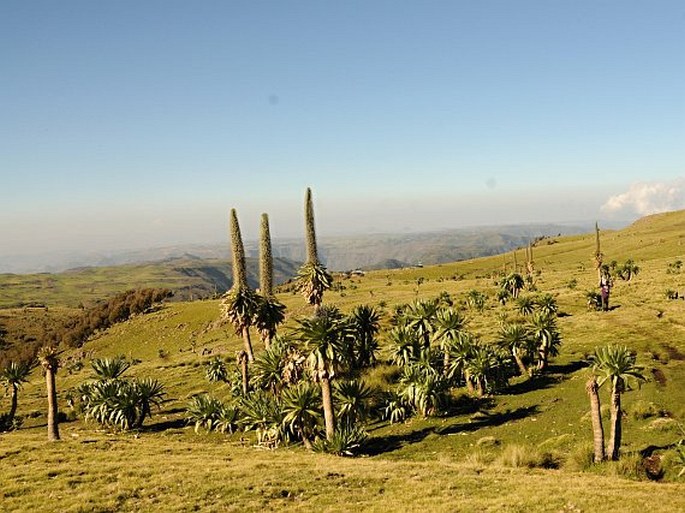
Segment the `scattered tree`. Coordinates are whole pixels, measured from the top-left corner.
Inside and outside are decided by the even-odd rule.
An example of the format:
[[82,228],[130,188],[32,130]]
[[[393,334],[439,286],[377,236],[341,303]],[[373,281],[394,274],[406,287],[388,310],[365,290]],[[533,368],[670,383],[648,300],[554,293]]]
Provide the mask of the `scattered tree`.
[[526,364],[534,358],[536,346],[533,338],[530,332],[526,326],[518,321],[513,323],[506,323],[501,326],[498,343],[502,347],[511,352],[512,355],[522,376],[528,376],[532,373]]
[[637,275],[641,269],[636,265],[632,259],[628,259],[625,263],[617,268],[617,273],[622,280],[627,281],[631,281],[633,277]]
[[60,365],[60,361],[59,354],[55,346],[45,346],[38,352],[38,359],[45,372],[48,403],[47,423],[48,437],[48,441],[56,441],[60,439],[58,423],[58,409],[55,376]]
[[376,337],[380,329],[380,315],[376,309],[368,305],[358,305],[353,310],[349,318],[350,327],[354,342],[352,345],[352,368],[359,369],[372,366],[375,364],[379,347]]
[[613,460],[619,460],[622,433],[622,426],[621,421],[623,414],[621,407],[621,396],[626,390],[627,381],[634,379],[639,382],[645,380],[641,366],[636,365],[636,357],[626,346],[608,346],[597,348],[592,358],[593,362],[593,371],[599,377],[598,386],[600,387],[607,381],[611,383],[611,430],[608,451],[609,457]]
[[606,458],[604,442],[604,433],[602,424],[600,400],[598,392],[599,387],[597,381],[596,376],[592,376],[586,384],[586,390],[590,399],[590,409],[593,432],[594,452],[593,458],[595,463],[603,462]]
[[336,424],[331,383],[336,375],[336,371],[341,362],[341,355],[343,354],[344,338],[348,335],[347,328],[340,315],[325,311],[312,317],[298,320],[298,325],[295,331],[295,338],[300,341],[300,349],[305,358],[313,379],[320,384],[322,398],[326,435],[329,440],[334,436]]
[[0,370],[0,382],[5,388],[10,390],[11,396],[11,404],[9,412],[0,416],[0,431],[9,430],[15,428],[16,413],[18,405],[18,394],[23,384],[27,382],[31,367],[26,363],[11,362]]
[[273,262],[268,214],[263,213],[261,219],[260,242],[260,296],[255,314],[254,325],[260,333],[266,348],[268,349],[277,332],[277,328],[285,319],[285,306],[275,298],[273,290]]
[[250,362],[254,360],[254,355],[251,342],[249,330],[259,306],[259,302],[255,293],[250,288],[247,281],[244,247],[235,208],[230,211],[230,229],[232,254],[233,284],[231,289],[224,297],[221,304],[224,319],[230,320],[237,334],[243,338],[244,348]]
[[536,344],[538,349],[537,370],[542,371],[546,369],[550,357],[558,355],[559,347],[561,344],[561,337],[556,322],[556,317],[542,312],[536,312],[533,316],[530,323],[530,328],[532,337]]

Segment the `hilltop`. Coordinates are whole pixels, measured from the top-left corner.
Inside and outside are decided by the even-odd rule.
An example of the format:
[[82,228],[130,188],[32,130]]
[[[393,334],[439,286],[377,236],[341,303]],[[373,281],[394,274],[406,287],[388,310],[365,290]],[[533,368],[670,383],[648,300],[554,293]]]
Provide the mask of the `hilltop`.
[[[44,444],[43,383],[36,371],[22,393],[20,413],[27,417],[24,429],[0,437],[1,479],[10,484],[2,493],[9,508],[25,512],[60,495],[64,511],[204,510],[209,511],[312,510],[336,511],[351,507],[365,510],[498,511],[642,511],[654,509],[656,500],[660,511],[683,511],[685,484],[678,478],[674,445],[684,435],[678,430],[685,420],[682,390],[685,386],[685,301],[667,298],[667,290],[684,293],[685,275],[674,263],[685,260],[685,210],[643,218],[625,229],[600,232],[605,262],[633,260],[641,269],[631,281],[616,280],[609,313],[587,309],[586,291],[596,289],[597,275],[593,267],[594,233],[540,239],[533,249],[536,293],[552,293],[558,304],[562,345],[547,374],[528,380],[516,378],[498,393],[480,401],[470,400],[464,390],[458,392],[458,407],[449,413],[392,424],[378,419],[367,426],[370,437],[358,460],[311,453],[301,448],[255,449],[253,433],[196,434],[182,420],[190,396],[207,391],[225,398],[226,386],[206,381],[204,363],[219,354],[233,360],[242,343],[232,331],[216,324],[220,303],[214,299],[166,304],[161,310],[133,318],[93,337],[82,349],[65,354],[71,363],[57,378],[62,395],[91,376],[87,359],[123,354],[137,362],[130,371],[137,376],[155,376],[167,385],[168,400],[140,433],[104,433],[78,419],[62,425],[65,441],[58,445]],[[382,312],[382,361],[388,357],[387,331],[396,306],[446,293],[457,306],[463,306],[474,331],[486,341],[493,341],[502,318],[515,316],[514,304],[500,305],[496,299],[498,274],[524,262],[523,250],[513,253],[410,269],[368,271],[364,276],[339,277],[323,300],[347,313],[357,304],[371,304]],[[592,466],[587,461],[587,448],[592,442],[585,383],[588,375],[588,357],[597,345],[625,344],[635,352],[648,382],[625,393],[624,456],[621,462]],[[290,291],[278,294],[287,309],[287,332],[298,318],[311,312],[298,294]],[[364,373],[364,381],[375,387],[387,386],[394,370],[384,363]],[[645,457],[659,456],[667,483],[648,482],[644,468]],[[464,306],[470,291],[479,290],[488,297],[482,313]],[[601,389],[603,404],[609,404],[605,389]]]

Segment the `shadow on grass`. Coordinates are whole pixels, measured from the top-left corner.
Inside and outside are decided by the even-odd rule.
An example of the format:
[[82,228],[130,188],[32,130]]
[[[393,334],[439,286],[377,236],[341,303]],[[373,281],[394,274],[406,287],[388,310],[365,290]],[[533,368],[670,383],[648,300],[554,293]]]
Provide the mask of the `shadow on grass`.
[[655,445],[650,445],[643,449],[639,451],[640,456],[644,458],[648,458],[652,456],[656,451],[662,451],[669,450],[674,448],[678,445],[676,442],[666,445],[659,446]]
[[573,373],[581,369],[589,366],[589,362],[582,360],[578,360],[563,364],[553,364],[548,366],[549,373],[554,374],[560,374],[565,375]]
[[427,436],[435,431],[435,427],[428,427],[420,430],[410,432],[405,434],[391,435],[371,438],[365,443],[361,453],[370,456],[374,456],[397,450],[408,444],[422,441]]
[[536,390],[547,389],[561,381],[557,376],[546,374],[544,375],[532,377],[526,380],[509,386],[502,391],[502,395],[521,395]]
[[162,414],[169,415],[181,413],[185,413],[188,409],[181,407],[177,407],[166,410],[163,411]]
[[465,393],[452,400],[445,410],[445,413],[448,417],[467,414],[472,414],[478,411],[483,411],[494,407],[496,401],[491,397],[486,397],[478,398]]
[[188,425],[185,418],[179,418],[160,422],[143,427],[143,431],[156,433],[171,429],[181,429]]
[[567,376],[583,368],[589,366],[587,362],[582,360],[578,360],[563,364],[549,365],[544,374],[534,376],[524,381],[511,385],[501,392],[506,395],[518,395],[537,390],[549,388],[568,378]]
[[420,442],[432,433],[443,436],[476,431],[485,427],[493,427],[528,417],[539,412],[538,405],[528,407],[524,407],[499,413],[493,413],[481,412],[478,418],[465,422],[458,423],[442,427],[428,427],[408,433],[375,437],[368,440],[363,447],[362,454],[369,456],[374,456],[394,451],[412,443]]
[[465,432],[473,432],[485,427],[492,427],[501,425],[508,422],[520,420],[540,412],[537,405],[527,407],[523,407],[512,410],[508,410],[504,412],[491,414],[484,412],[477,418],[465,423],[461,423],[435,429],[435,433],[441,435],[447,435]]

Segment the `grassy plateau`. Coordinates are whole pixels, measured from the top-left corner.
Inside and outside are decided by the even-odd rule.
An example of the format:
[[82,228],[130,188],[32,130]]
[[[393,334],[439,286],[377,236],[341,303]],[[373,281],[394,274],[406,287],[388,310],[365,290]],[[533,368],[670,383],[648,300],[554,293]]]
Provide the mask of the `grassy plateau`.
[[[20,429],[0,435],[0,511],[16,512],[221,511],[502,511],[506,512],[685,511],[685,479],[675,446],[685,435],[685,300],[667,298],[667,290],[683,296],[685,276],[672,265],[685,257],[685,211],[648,217],[623,230],[601,232],[604,262],[633,260],[641,270],[630,281],[616,280],[608,313],[587,309],[586,291],[598,289],[594,266],[595,234],[542,239],[534,248],[537,292],[553,294],[559,306],[560,354],[552,360],[548,373],[529,379],[515,377],[501,393],[475,401],[463,388],[453,391],[455,408],[444,414],[397,423],[376,420],[365,426],[370,436],[358,457],[346,458],[311,452],[298,445],[269,450],[256,446],[253,432],[227,434],[196,432],[185,422],[185,409],[191,396],[204,392],[227,397],[226,385],[206,381],[204,363],[216,354],[234,358],[242,343],[230,326],[219,326],[219,300],[169,303],[149,314],[140,315],[93,336],[82,348],[66,350],[57,379],[60,408],[71,419],[61,424],[62,442],[46,442],[45,382],[38,368],[20,391],[18,412],[25,420]],[[370,304],[382,312],[381,362],[388,360],[385,336],[395,306],[447,292],[458,306],[474,288],[489,296],[483,311],[465,309],[472,330],[486,341],[493,340],[503,316],[515,317],[514,305],[497,303],[495,273],[524,264],[524,251],[503,255],[421,268],[369,272],[362,276],[336,276],[333,288],[325,293],[324,301],[348,313],[355,305]],[[132,376],[157,378],[166,385],[167,399],[140,431],[113,432],[76,417],[66,402],[66,392],[92,377],[89,358],[123,355],[138,362],[128,371]],[[621,460],[591,465],[592,433],[585,384],[589,375],[588,357],[596,347],[612,343],[633,349],[648,381],[623,394],[623,443]],[[312,313],[299,294],[285,289],[277,297],[288,307],[284,333],[292,329],[295,319]],[[382,362],[361,376],[370,387],[385,388],[394,370]],[[8,308],[0,311],[0,321],[8,327],[31,311]],[[67,315],[77,295],[71,291],[62,305],[56,295],[49,311]],[[648,478],[644,468],[647,457],[658,457],[662,471],[657,481]],[[604,410],[609,403],[608,386],[599,390]],[[12,301],[31,301],[27,291]],[[0,404],[0,412],[8,410],[9,395]],[[255,342],[257,354],[264,348]]]

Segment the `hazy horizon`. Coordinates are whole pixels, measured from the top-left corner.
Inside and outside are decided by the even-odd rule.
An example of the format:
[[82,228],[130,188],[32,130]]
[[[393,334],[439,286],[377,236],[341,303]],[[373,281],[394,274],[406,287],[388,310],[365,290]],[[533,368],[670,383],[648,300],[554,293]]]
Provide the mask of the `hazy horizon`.
[[[188,254],[202,258],[225,258],[230,261],[230,241],[227,233],[223,240],[182,243],[176,240],[171,244],[159,245],[151,244],[134,247],[87,249],[74,248],[40,253],[22,254],[0,253],[0,274],[7,273],[23,274],[41,272],[58,272],[83,267],[117,265],[136,263],[153,262],[182,256]],[[512,229],[516,231],[526,228],[554,227],[563,235],[590,232],[597,220],[586,219],[552,223],[514,223],[475,225],[459,227],[428,230],[361,232],[352,232],[332,234],[327,233],[317,236],[320,247],[325,253],[330,243],[339,248],[341,239],[353,243],[377,237],[426,236],[445,234],[463,234],[467,236],[472,233],[506,233]],[[287,237],[271,237],[274,249],[300,244],[303,258],[305,250],[304,236],[302,235]],[[258,237],[243,237],[247,255],[256,257],[258,253],[259,241]],[[601,229],[618,229],[627,226],[633,220],[601,220],[600,225]],[[379,255],[380,260],[388,255]]]
[[3,200],[0,206],[0,255],[39,255],[69,251],[106,251],[226,240],[229,208],[236,208],[245,238],[256,238],[261,212],[269,212],[274,238],[301,237],[304,189],[312,186],[319,236],[379,232],[413,232],[473,226],[600,219],[631,220],[646,214],[685,208],[685,68],[683,63],[685,4],[674,1],[547,2],[540,0],[469,2],[253,2],[125,1],[110,3],[9,0],[0,4],[0,53],[4,69],[0,98],[0,145]]

